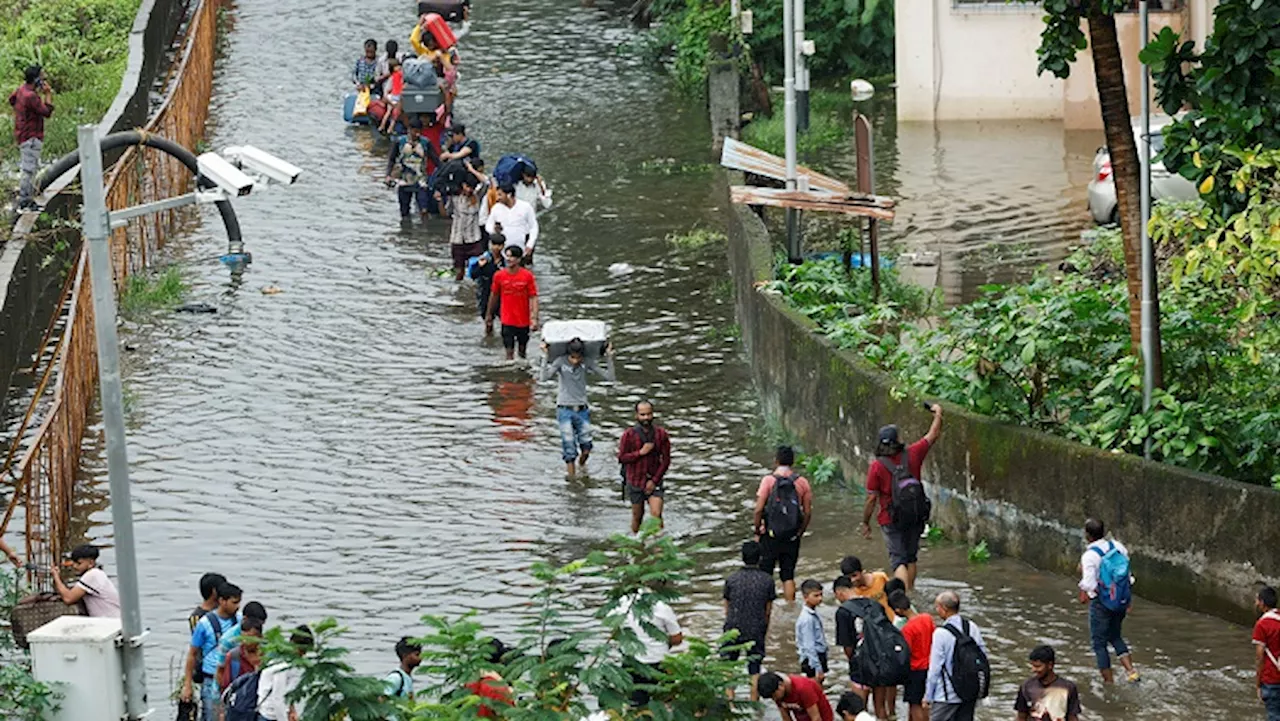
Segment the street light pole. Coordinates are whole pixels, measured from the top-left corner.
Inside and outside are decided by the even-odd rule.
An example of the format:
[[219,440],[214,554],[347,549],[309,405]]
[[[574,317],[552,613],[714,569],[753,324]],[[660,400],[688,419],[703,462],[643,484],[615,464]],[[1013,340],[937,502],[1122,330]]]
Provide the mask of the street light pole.
[[126,718],[132,721],[147,716],[143,631],[125,431],[113,281],[109,247],[110,221],[105,201],[101,150],[96,126],[83,124],[78,130],[83,202],[83,229],[88,255],[100,378],[101,403],[106,442],[111,509],[122,623],[126,702]]
[[[1150,84],[1150,66],[1143,62],[1140,99],[1141,103],[1141,136],[1139,145],[1140,161],[1140,236],[1141,264],[1140,341],[1143,364],[1143,409],[1146,413],[1151,408],[1156,380],[1156,365],[1159,351],[1155,327],[1156,274],[1152,241],[1148,228],[1151,213]],[[1143,47],[1150,40],[1148,0],[1139,0],[1140,31]],[[1149,435],[1144,444],[1144,455],[1149,459],[1151,455],[1151,444]]]
[[[797,128],[795,75],[796,57],[795,34],[795,0],[783,0],[784,38],[784,108],[786,189],[793,192],[797,187],[797,149],[796,132]],[[786,212],[787,248],[789,262],[800,263],[802,259],[799,238],[798,212],[788,207]]]
[[805,0],[794,0],[795,7],[793,51],[795,55],[796,70],[797,110],[797,128],[799,132],[807,132],[810,124],[809,99],[810,82],[805,51]]

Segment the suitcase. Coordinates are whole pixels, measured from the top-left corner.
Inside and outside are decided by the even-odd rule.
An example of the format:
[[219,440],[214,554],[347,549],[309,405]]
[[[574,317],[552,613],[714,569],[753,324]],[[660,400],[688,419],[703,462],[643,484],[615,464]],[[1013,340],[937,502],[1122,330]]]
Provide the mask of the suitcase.
[[442,50],[448,50],[457,44],[457,39],[452,29],[441,15],[437,13],[426,13],[425,26],[427,31],[431,33],[436,42],[438,48]]
[[444,20],[452,22],[461,22],[464,18],[465,11],[469,4],[468,0],[425,0],[418,2],[418,16],[433,13],[440,15]]
[[13,609],[10,616],[11,630],[16,645],[23,650],[30,648],[27,639],[29,633],[58,618],[69,615],[82,616],[88,615],[83,602],[72,605],[65,604],[56,593],[43,593],[21,600]]
[[581,320],[551,321],[544,323],[541,332],[541,338],[548,346],[545,362],[551,362],[556,358],[565,354],[568,343],[576,337],[585,343],[586,358],[599,358],[603,354],[604,346],[608,339],[608,325],[602,321],[579,319]]
[[419,88],[406,85],[401,96],[401,112],[414,114],[429,113],[434,113],[444,102],[442,93],[438,87],[426,88]]

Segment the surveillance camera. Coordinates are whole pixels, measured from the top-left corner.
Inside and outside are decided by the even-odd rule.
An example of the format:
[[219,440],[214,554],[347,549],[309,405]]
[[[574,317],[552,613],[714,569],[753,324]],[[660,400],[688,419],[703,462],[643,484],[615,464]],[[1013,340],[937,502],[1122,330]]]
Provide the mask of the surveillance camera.
[[276,182],[288,185],[295,183],[303,170],[286,161],[258,148],[247,145],[227,148],[223,153],[241,167]]
[[199,171],[201,176],[213,182],[217,187],[230,194],[237,197],[248,195],[253,190],[254,180],[223,158],[215,153],[207,152],[197,157]]

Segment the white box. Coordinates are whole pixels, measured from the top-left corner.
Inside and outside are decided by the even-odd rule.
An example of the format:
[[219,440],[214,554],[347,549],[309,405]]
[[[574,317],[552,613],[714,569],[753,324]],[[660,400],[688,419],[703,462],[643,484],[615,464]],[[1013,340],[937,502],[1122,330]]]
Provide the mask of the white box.
[[543,324],[541,332],[542,341],[549,345],[545,360],[549,362],[566,353],[567,344],[576,337],[584,342],[586,358],[599,358],[608,339],[609,326],[603,321],[580,319],[549,321]]
[[74,616],[63,616],[35,630],[28,635],[35,679],[54,686],[62,696],[59,709],[51,717],[51,721],[118,721],[125,716],[125,704],[121,623],[120,619]]

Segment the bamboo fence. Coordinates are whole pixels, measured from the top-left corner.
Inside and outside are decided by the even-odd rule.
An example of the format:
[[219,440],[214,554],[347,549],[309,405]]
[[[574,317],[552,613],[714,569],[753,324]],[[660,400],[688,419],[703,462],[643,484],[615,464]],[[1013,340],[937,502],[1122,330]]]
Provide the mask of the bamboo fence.
[[[69,307],[57,345],[24,420],[23,430],[39,417],[36,433],[24,441],[22,428],[13,441],[26,447],[16,467],[9,467],[16,453],[10,453],[2,472],[15,480],[0,526],[1,538],[21,505],[24,515],[26,558],[39,569],[47,569],[60,558],[71,538],[83,439],[97,394],[98,374],[91,285],[84,247],[77,256],[62,307]],[[166,99],[144,129],[193,150],[203,140],[210,102],[217,49],[219,13],[223,0],[202,0],[186,29],[180,57],[168,74]],[[195,180],[188,169],[172,157],[153,149],[136,147],[128,149],[113,166],[106,182],[106,202],[111,211],[187,193]],[[182,218],[180,209],[137,218],[112,233],[113,282],[118,298],[131,276],[143,271]],[[52,582],[46,573],[29,574],[29,580],[42,591]],[[50,370],[56,379],[50,391],[47,386]]]

